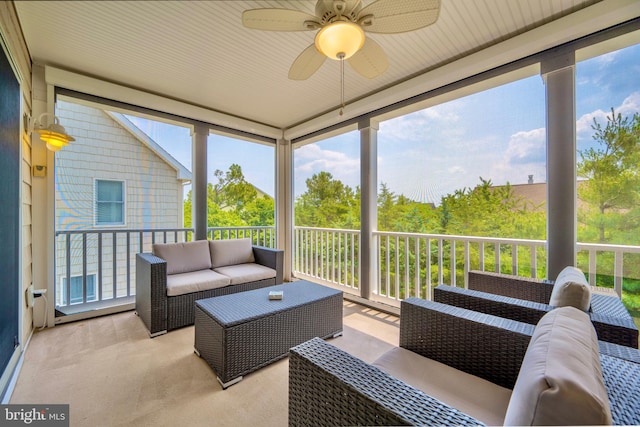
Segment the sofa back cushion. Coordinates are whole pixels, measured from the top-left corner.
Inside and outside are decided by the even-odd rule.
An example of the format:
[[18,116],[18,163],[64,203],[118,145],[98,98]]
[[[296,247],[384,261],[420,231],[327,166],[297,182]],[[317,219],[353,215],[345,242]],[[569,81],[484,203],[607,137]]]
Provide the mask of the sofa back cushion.
[[208,241],[204,240],[197,240],[199,241],[175,243],[159,244],[154,244],[152,248],[153,254],[167,261],[167,274],[176,274],[208,269],[212,268]]
[[251,263],[255,263],[251,239],[248,238],[244,239],[216,240],[209,240],[211,260],[212,267],[215,268],[233,265]]
[[588,314],[572,307],[562,307],[553,310],[543,316],[536,327],[524,358],[505,416],[505,425],[603,425],[612,423],[608,397],[603,378],[597,338]]
[[566,266],[559,274],[554,284],[550,298],[549,305],[556,307],[560,307],[571,306],[579,309],[583,311],[588,311],[590,306],[591,298],[591,289],[582,271],[574,266]]

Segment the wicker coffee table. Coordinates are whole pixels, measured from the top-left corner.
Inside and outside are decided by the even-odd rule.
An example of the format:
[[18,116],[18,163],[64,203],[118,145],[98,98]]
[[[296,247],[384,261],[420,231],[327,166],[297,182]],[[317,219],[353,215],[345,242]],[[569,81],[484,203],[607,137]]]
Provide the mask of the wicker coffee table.
[[[343,328],[342,291],[337,290],[305,281],[296,282],[228,295],[198,300],[195,304],[195,352],[206,361],[217,374],[217,378],[224,389],[240,381],[243,376],[288,355],[289,349],[314,337],[326,338],[340,336]],[[283,300],[268,300],[269,291],[284,291]]]

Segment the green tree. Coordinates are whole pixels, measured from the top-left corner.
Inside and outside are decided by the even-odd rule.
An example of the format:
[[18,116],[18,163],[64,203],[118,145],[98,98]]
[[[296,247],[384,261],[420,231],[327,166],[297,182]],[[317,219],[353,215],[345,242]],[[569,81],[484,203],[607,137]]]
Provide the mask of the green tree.
[[581,230],[584,239],[601,243],[611,242],[626,243],[616,238],[632,230],[636,233],[640,220],[640,212],[637,206],[640,199],[640,116],[637,112],[631,117],[624,117],[612,108],[611,114],[606,117],[607,121],[604,127],[594,118],[592,126],[594,133],[593,138],[598,145],[579,152],[581,157],[577,167],[579,176],[588,179],[579,186],[578,192],[579,198],[587,204],[580,210],[578,219],[582,225]]
[[532,214],[526,201],[521,197],[515,195],[509,183],[499,187],[493,187],[491,180],[486,180],[480,177],[480,184],[473,188],[463,188],[443,197],[440,209],[441,225],[443,232],[450,234],[473,236],[533,238],[540,237],[526,236],[521,235],[522,222],[529,221]]
[[356,202],[356,194],[352,188],[333,178],[332,174],[323,171],[314,175],[306,181],[307,190],[295,202],[295,221],[297,225],[313,227],[345,228],[346,224],[353,221],[352,213]]
[[394,217],[397,197],[389,188],[385,183],[381,183],[380,190],[378,197],[378,229],[382,231],[392,231],[395,222]]
[[250,202],[257,197],[257,191],[255,187],[246,181],[240,166],[236,164],[232,164],[227,172],[216,170],[213,175],[219,180],[215,184],[208,186],[209,195],[208,196],[217,206],[224,210],[231,208],[239,212]]
[[[219,182],[207,184],[207,227],[257,226],[274,225],[274,200],[267,196],[258,196],[258,192],[255,187],[246,180],[239,165],[233,163],[227,172],[217,170],[213,173]],[[184,227],[192,227],[192,191],[189,191],[183,205],[184,211]]]

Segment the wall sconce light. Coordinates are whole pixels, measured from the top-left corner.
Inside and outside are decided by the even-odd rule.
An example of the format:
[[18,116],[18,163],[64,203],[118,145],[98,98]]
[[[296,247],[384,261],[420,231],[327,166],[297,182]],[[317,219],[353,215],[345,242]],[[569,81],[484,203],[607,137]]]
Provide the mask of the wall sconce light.
[[[31,132],[37,132],[41,140],[45,142],[47,149],[54,152],[58,151],[63,147],[67,145],[76,139],[67,134],[63,126],[59,124],[59,120],[57,116],[55,116],[50,113],[42,113],[36,121],[32,125]],[[42,120],[46,116],[53,116],[53,123],[49,124],[49,126],[45,127]]]

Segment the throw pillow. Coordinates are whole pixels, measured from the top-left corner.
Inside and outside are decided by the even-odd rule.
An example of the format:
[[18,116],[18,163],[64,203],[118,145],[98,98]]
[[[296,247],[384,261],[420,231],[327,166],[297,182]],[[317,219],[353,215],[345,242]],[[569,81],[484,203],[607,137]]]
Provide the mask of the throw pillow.
[[213,268],[249,263],[255,263],[251,239],[247,238],[245,239],[215,240],[209,240],[210,247],[211,263]]
[[211,262],[208,243],[206,240],[197,240],[199,241],[177,243],[155,244],[152,247],[152,253],[157,256],[167,261],[167,274],[175,274],[203,270],[211,268]]
[[597,337],[588,314],[572,307],[561,307],[546,313],[536,327],[526,353],[508,406],[504,425],[599,425],[612,424],[609,401],[602,374]]
[[590,306],[591,296],[591,289],[582,271],[574,266],[567,266],[559,274],[554,284],[550,298],[549,305],[556,307],[571,306],[587,312]]

